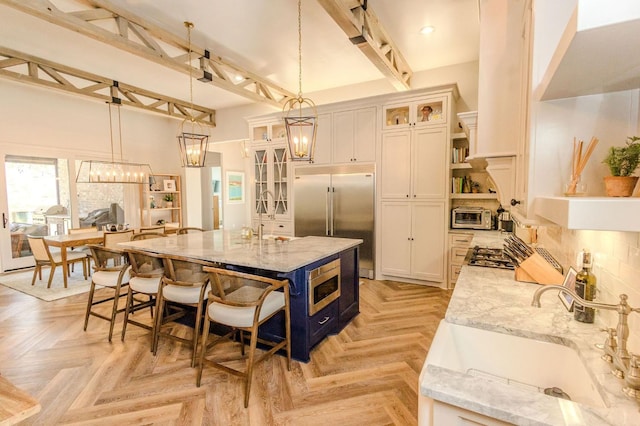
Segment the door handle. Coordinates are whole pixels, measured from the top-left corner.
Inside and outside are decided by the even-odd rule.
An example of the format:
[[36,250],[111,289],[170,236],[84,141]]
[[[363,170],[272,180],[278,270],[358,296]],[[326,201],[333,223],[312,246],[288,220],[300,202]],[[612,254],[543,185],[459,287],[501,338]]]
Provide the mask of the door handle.
[[330,187],[327,187],[327,190],[325,204],[325,234],[326,236],[330,236],[330,227],[329,223],[330,217]]
[[8,222],[8,220],[5,213],[3,211],[2,218],[3,224],[3,228],[7,229],[6,228],[6,226]]

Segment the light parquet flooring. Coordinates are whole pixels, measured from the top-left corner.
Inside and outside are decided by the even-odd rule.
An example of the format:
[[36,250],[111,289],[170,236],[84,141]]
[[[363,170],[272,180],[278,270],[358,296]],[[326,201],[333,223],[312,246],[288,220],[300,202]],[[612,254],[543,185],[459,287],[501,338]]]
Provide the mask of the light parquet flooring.
[[[417,425],[418,377],[439,321],[444,316],[451,292],[436,288],[386,281],[363,280],[360,290],[360,313],[339,335],[329,336],[314,349],[309,363],[292,362],[291,371],[287,371],[285,358],[279,356],[271,357],[256,368],[248,409],[243,408],[243,388],[238,378],[211,368],[205,368],[201,388],[195,386],[196,369],[190,368],[190,350],[179,343],[168,339],[161,340],[157,356],[151,355],[148,331],[129,325],[124,343],[120,341],[121,316],[111,344],[107,342],[108,322],[91,316],[87,333],[82,330],[87,294],[50,302],[44,302],[7,288],[0,286],[0,374],[39,400],[42,410],[22,423],[30,425],[281,425]],[[191,329],[177,324],[175,331],[189,336]],[[138,319],[150,317],[146,311],[135,314]]]

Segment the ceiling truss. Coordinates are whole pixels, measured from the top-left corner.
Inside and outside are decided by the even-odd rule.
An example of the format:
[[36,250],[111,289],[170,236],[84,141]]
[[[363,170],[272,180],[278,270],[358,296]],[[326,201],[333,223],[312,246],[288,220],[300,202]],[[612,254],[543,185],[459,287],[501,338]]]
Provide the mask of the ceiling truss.
[[[189,63],[189,41],[148,22],[144,19],[103,0],[78,0],[86,9],[66,12],[59,9],[54,5],[55,0],[0,0],[0,3],[95,39],[164,66],[183,73],[196,76],[200,81],[209,82],[218,87],[257,102],[262,102],[280,108],[290,99],[297,96],[278,85],[249,71],[230,63],[201,47],[191,44],[191,50],[199,59],[197,67]],[[169,47],[178,53],[169,54]]]
[[124,83],[35,57],[6,48],[0,46],[0,76],[19,82],[60,90],[71,93],[87,96],[107,102],[114,102],[181,119],[187,119],[192,117],[197,121],[206,125],[215,126],[215,110],[210,109],[165,96]]
[[387,77],[397,90],[409,90],[413,72],[400,51],[386,31],[371,8],[367,6],[367,0],[318,0],[325,10],[343,30],[349,38],[382,73]]

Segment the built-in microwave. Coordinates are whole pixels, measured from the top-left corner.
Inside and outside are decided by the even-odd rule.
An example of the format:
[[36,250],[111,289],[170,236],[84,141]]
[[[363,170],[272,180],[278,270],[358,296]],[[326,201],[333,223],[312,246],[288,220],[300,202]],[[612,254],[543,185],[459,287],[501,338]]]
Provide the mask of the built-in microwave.
[[492,229],[492,215],[490,210],[479,207],[459,207],[452,209],[451,222],[451,229],[484,229],[488,230]]
[[309,316],[313,315],[326,306],[340,297],[340,259],[336,259],[309,272],[308,284],[309,300]]

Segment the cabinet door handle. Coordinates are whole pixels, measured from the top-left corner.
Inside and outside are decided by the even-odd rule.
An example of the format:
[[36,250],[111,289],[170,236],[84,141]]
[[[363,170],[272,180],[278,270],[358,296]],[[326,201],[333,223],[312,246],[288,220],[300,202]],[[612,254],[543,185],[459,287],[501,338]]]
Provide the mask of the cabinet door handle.
[[326,324],[325,323],[331,318],[327,316],[322,320],[317,323],[320,325]]

